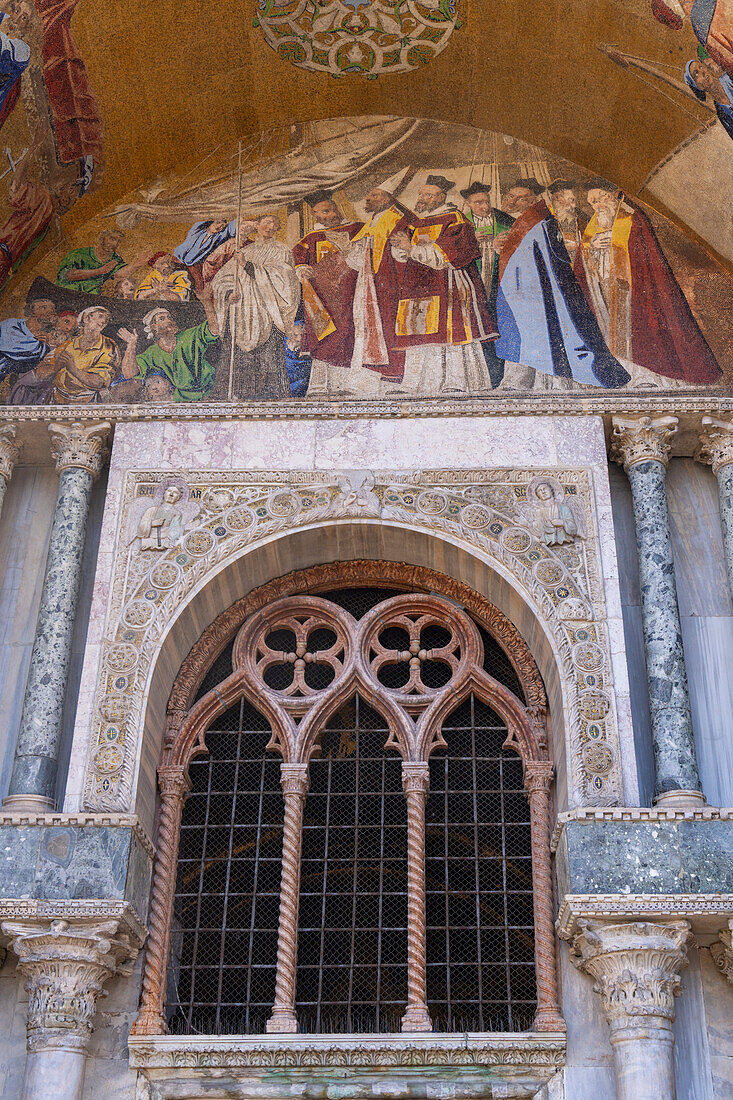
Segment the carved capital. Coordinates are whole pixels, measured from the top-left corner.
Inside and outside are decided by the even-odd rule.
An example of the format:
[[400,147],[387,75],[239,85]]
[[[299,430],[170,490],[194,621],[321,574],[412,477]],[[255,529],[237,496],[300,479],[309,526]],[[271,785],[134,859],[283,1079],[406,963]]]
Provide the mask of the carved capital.
[[667,467],[671,446],[671,440],[678,428],[678,418],[671,416],[653,417],[645,416],[631,418],[616,416],[612,418],[612,434],[610,446],[610,458],[623,465],[627,473],[632,466],[644,461],[658,461]]
[[608,1022],[620,1026],[628,1025],[633,1017],[655,1017],[673,1021],[675,1015],[674,998],[681,991],[679,973],[687,964],[686,950],[690,934],[690,923],[681,920],[662,923],[605,924],[584,920],[579,923],[580,929],[573,939],[571,956],[577,968],[595,978],[595,990],[601,995]]
[[25,988],[29,995],[27,1015],[27,1042],[29,1051],[59,1047],[84,1051],[90,1038],[98,997],[103,994],[105,982],[116,973],[128,974],[141,944],[134,942],[120,919],[96,920],[91,917],[85,920],[44,919],[12,921],[3,921],[1,927],[18,959],[18,969],[26,979]]
[[108,452],[108,437],[111,430],[111,424],[107,421],[87,426],[81,422],[67,423],[49,423],[49,431],[51,435],[51,452],[59,472],[71,468],[82,468],[96,478],[101,471]]
[[280,766],[281,770],[281,786],[285,794],[297,794],[305,797],[309,789],[310,783],[307,764],[294,764],[282,762]]
[[0,475],[7,483],[10,479],[14,468],[22,450],[22,444],[16,437],[16,428],[14,424],[7,423],[0,425]]
[[721,420],[706,415],[702,419],[702,426],[699,437],[699,444],[694,456],[699,462],[710,464],[715,475],[725,466],[733,463],[733,422]]
[[554,765],[549,761],[530,760],[525,763],[524,768],[524,784],[526,789],[530,794],[536,791],[549,792],[552,786],[554,775]]
[[407,794],[414,792],[427,795],[430,780],[429,765],[425,762],[402,762],[402,783],[404,792]]
[[158,769],[158,780],[161,797],[171,800],[182,800],[191,788],[191,783],[184,765],[161,765]]
[[711,946],[711,954],[717,967],[732,986],[733,984],[733,919],[728,922],[727,927],[720,932],[719,940]]

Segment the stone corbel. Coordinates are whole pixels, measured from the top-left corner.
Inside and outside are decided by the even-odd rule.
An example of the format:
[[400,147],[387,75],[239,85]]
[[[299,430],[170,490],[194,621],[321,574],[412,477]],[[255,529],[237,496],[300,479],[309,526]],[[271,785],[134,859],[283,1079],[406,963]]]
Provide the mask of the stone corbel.
[[715,964],[730,984],[733,985],[733,918],[728,923],[727,927],[720,932],[719,940],[712,944],[710,950]]

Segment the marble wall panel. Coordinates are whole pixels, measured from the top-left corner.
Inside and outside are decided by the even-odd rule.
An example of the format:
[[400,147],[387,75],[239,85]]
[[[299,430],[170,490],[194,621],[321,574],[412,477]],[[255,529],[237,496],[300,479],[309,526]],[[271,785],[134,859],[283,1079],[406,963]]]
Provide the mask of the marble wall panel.
[[698,951],[693,947],[688,950],[688,965],[681,973],[681,994],[675,1000],[676,1014],[673,1029],[675,1039],[674,1058],[678,1100],[714,1100],[707,1029]]
[[733,1093],[733,988],[728,984],[715,965],[709,947],[701,945],[699,952],[699,963],[704,1002],[705,1018],[710,1057],[713,1100],[729,1100]]

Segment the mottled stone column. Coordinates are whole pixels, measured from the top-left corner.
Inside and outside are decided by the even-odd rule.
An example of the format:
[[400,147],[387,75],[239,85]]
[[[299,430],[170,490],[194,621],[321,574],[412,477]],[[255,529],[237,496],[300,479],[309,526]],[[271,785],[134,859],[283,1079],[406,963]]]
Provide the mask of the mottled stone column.
[[702,427],[699,446],[695,456],[698,461],[710,464],[718,482],[720,514],[730,593],[733,597],[733,422],[720,420],[707,416],[702,418]]
[[674,997],[680,993],[680,972],[686,964],[689,925],[685,920],[660,923],[605,924],[597,922],[580,921],[580,930],[573,939],[572,958],[578,968],[595,979],[595,991],[600,994],[610,1029],[610,1038],[613,1049],[617,1100],[676,1100],[673,1051],[674,1041],[672,1026],[675,1014]]
[[282,762],[281,767],[281,783],[284,794],[284,814],[283,847],[281,878],[275,1000],[272,1013],[266,1024],[267,1033],[297,1033],[297,1021],[295,1008],[299,903],[301,871],[302,827],[305,799],[310,786],[307,764],[290,764]]
[[131,1030],[135,1035],[156,1035],[165,1033],[164,996],[165,977],[168,964],[182,811],[186,795],[192,788],[184,765],[161,765],[158,769],[158,781],[160,797],[155,859],[153,869],[148,936],[139,1013]]
[[27,1014],[27,1055],[21,1100],[82,1100],[86,1056],[98,999],[107,980],[117,973],[129,973],[129,964],[137,955],[140,943],[132,943],[117,919],[84,918],[71,922],[63,919],[4,921],[1,928],[18,958],[18,970],[26,979],[25,988],[29,995]]
[[704,803],[696,759],[670,534],[666,479],[671,437],[677,430],[677,418],[667,417],[613,418],[611,457],[623,464],[630,481],[635,520],[639,567],[642,617],[656,779],[655,801],[658,806],[684,808]]
[[407,803],[407,843],[408,861],[407,872],[408,1000],[401,1027],[402,1032],[417,1032],[432,1031],[432,1024],[427,1005],[426,972],[426,898],[425,875],[425,810],[429,786],[429,765],[425,763],[402,762],[402,781]]
[[565,1032],[566,1026],[560,1010],[558,995],[556,963],[556,943],[554,921],[550,850],[551,835],[550,822],[550,797],[554,768],[550,761],[527,761],[524,767],[524,782],[530,806],[533,880],[533,894],[537,996],[537,1008],[533,1028],[538,1031]]
[[2,509],[5,493],[13,471],[21,452],[22,446],[16,437],[16,429],[14,425],[8,423],[0,425],[0,513]]
[[50,425],[51,448],[60,477],[43,587],[8,796],[3,802],[4,808],[41,811],[53,809],[62,714],[92,485],[103,464],[110,425],[106,422],[89,426],[79,423]]

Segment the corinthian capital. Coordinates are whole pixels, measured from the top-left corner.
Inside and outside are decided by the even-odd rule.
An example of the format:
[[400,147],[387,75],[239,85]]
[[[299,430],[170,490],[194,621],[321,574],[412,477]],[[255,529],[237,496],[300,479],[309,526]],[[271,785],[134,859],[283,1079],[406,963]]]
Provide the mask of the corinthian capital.
[[573,939],[572,958],[577,968],[595,978],[595,989],[601,996],[609,1024],[629,1024],[632,1017],[659,1017],[672,1021],[675,1015],[674,998],[680,991],[679,972],[687,965],[686,951],[691,929],[688,922],[680,920],[661,923],[604,924],[590,921],[580,921],[580,929]]
[[654,418],[647,416],[628,418],[620,417],[612,417],[612,434],[610,448],[610,457],[624,466],[627,472],[632,466],[644,461],[658,461],[667,467],[671,446],[671,440],[678,428],[678,418],[671,416],[665,416]]
[[410,792],[415,792],[427,794],[429,787],[430,776],[428,763],[423,762],[402,762],[402,781],[403,789],[406,794]]
[[552,763],[548,761],[528,760],[524,766],[524,780],[525,788],[530,792],[538,790],[548,792],[551,788],[554,776],[554,767]]
[[18,969],[26,979],[25,988],[29,995],[27,1014],[27,1039],[29,1051],[59,1047],[84,1051],[90,1038],[97,1002],[106,981],[115,974],[129,974],[129,968],[141,945],[142,939],[131,933],[123,917],[100,920],[90,916],[79,920],[44,918],[3,921],[1,927],[18,959]]
[[711,946],[711,954],[716,965],[720,971],[733,986],[733,920],[729,920],[727,928],[720,932],[719,940]]
[[16,428],[14,424],[7,423],[0,425],[0,476],[7,482],[9,481],[22,449],[22,444],[16,439]]
[[66,469],[73,468],[84,469],[96,478],[100,473],[108,451],[107,443],[111,426],[109,422],[105,422],[89,425],[79,422],[69,423],[51,423],[48,428],[51,435],[51,451],[56,463],[56,467],[59,473]]
[[699,444],[694,457],[700,462],[710,464],[715,475],[725,466],[733,463],[733,422],[721,420],[705,415],[702,419],[702,426],[699,437]]
[[308,793],[309,785],[308,764],[295,764],[282,762],[280,766],[281,768],[281,785],[284,793],[298,794],[304,796]]

